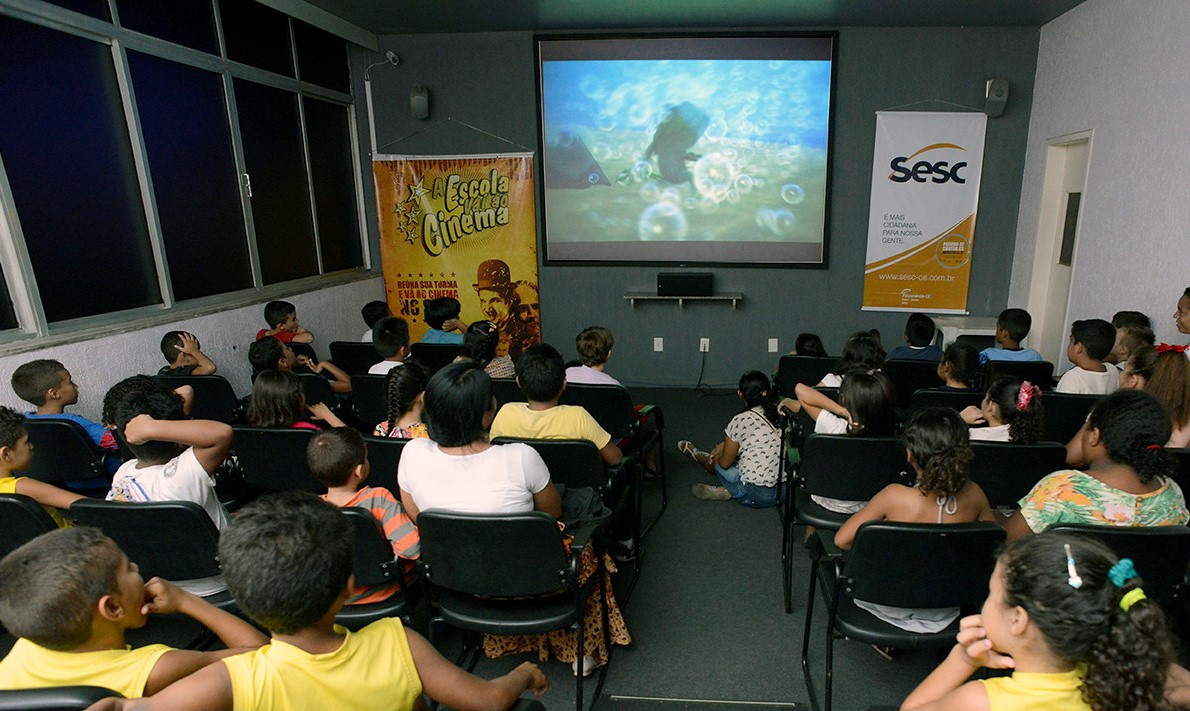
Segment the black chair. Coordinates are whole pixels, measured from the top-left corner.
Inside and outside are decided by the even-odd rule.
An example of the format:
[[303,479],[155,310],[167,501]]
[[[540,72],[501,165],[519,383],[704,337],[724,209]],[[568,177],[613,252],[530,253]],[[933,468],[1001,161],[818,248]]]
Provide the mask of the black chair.
[[838,358],[826,357],[784,355],[779,359],[774,385],[778,398],[787,397],[794,397],[794,390],[797,384],[801,383],[811,386],[816,386],[838,361]]
[[[553,517],[542,512],[511,514],[465,514],[431,510],[422,512],[417,520],[421,541],[421,567],[428,582],[440,588],[438,608],[443,621],[465,632],[513,635],[541,633],[576,626],[579,660],[585,653],[583,611],[591,586],[605,577],[602,565],[580,586],[579,581],[579,557],[595,528],[586,528],[577,533],[567,553]],[[468,643],[462,656],[472,656],[467,669],[473,668],[482,646]],[[576,711],[583,707],[583,675],[576,675]],[[598,699],[608,667],[601,668],[593,706]],[[609,629],[604,605],[604,642],[610,655]]]
[[1187,570],[1190,565],[1190,529],[1185,526],[1164,526],[1142,527],[1059,524],[1046,529],[1088,536],[1099,540],[1121,557],[1131,558],[1142,579],[1146,595],[1156,600],[1168,611],[1172,611],[1185,585]]
[[860,527],[850,552],[843,559],[826,560],[826,548],[819,533],[811,538],[811,566],[801,661],[812,708],[817,708],[808,656],[813,617],[815,588],[821,573],[828,607],[828,617],[825,633],[825,711],[831,710],[833,679],[833,648],[836,631],[845,638],[868,644],[906,649],[941,648],[953,646],[958,627],[957,619],[940,632],[923,634],[906,631],[881,620],[854,604],[856,599],[887,606],[914,608],[976,608],[987,597],[989,579],[995,563],[995,552],[1005,539],[1004,529],[992,523],[952,524],[913,524],[869,521]]
[[881,370],[890,380],[894,386],[897,408],[908,410],[911,406],[913,395],[918,390],[940,387],[944,383],[937,373],[938,363],[931,361],[905,360],[891,360],[884,363]]
[[4,532],[0,539],[0,558],[40,535],[57,529],[57,525],[41,505],[29,496],[15,494],[0,494],[0,531]]
[[363,375],[368,373],[369,368],[381,359],[372,342],[333,341],[329,345],[331,361],[350,376]]
[[1190,481],[1190,448],[1170,448],[1166,450],[1176,458],[1177,466],[1174,476],[1177,481],[1185,488],[1185,484]]
[[333,410],[338,407],[339,402],[330,382],[320,374],[302,373],[299,377],[307,405],[312,405],[321,403]]
[[454,344],[444,344],[422,343],[411,343],[410,350],[411,355],[424,365],[431,375],[441,368],[453,362],[457,357],[463,353],[463,346]]
[[585,440],[548,440],[499,437],[492,440],[492,444],[503,444],[511,442],[520,442],[532,447],[540,454],[550,473],[551,480],[567,487],[590,487],[602,491],[606,491],[610,483],[608,473],[602,462],[598,450],[592,442]]
[[353,408],[355,415],[361,423],[368,426],[368,431],[378,423],[387,418],[387,375],[364,375],[351,375]]
[[255,495],[267,491],[279,491],[294,490],[325,493],[326,488],[309,473],[306,457],[306,448],[315,431],[308,429],[280,429],[234,426],[233,451],[238,465],[244,474],[245,482]]
[[914,393],[910,403],[910,410],[915,411],[932,407],[948,407],[960,412],[968,406],[980,406],[984,397],[985,393],[978,390],[959,390],[948,388],[932,388],[920,390]]
[[365,436],[370,466],[370,473],[366,484],[370,486],[377,486],[387,488],[395,497],[400,498],[400,492],[398,487],[397,470],[402,450],[409,440],[402,439]]
[[1048,440],[1066,443],[1075,435],[1085,422],[1090,412],[1102,396],[1051,392],[1045,392],[1042,398],[1045,423],[1045,435]]
[[35,453],[29,466],[20,474],[40,481],[61,485],[68,481],[80,484],[93,479],[96,488],[111,480],[105,469],[103,451],[96,446],[82,426],[70,420],[47,418],[26,418],[24,424]]
[[1019,378],[1038,386],[1044,391],[1049,391],[1053,389],[1054,381],[1054,364],[1047,361],[1018,361],[990,360],[981,368],[980,377],[980,382],[984,384],[990,383],[993,377],[1000,374],[1008,375]]
[[412,624],[412,605],[407,594],[401,561],[394,558],[392,546],[376,518],[365,509],[352,507],[341,509],[350,522],[353,533],[353,572],[355,585],[363,587],[396,585],[396,590],[389,598],[376,602],[344,606],[336,616],[335,621],[348,629],[358,630],[374,621],[388,617],[400,617],[408,624]]
[[975,455],[969,477],[982,488],[993,508],[1019,508],[1018,502],[1045,476],[1067,468],[1065,463],[1066,451],[1064,445],[1047,441],[1030,445],[1000,442],[972,441],[970,445]]
[[515,379],[509,378],[495,378],[491,379],[493,395],[497,402],[498,408],[510,402],[526,402],[527,400],[520,388]]
[[242,401],[236,395],[229,382],[220,375],[183,376],[173,375],[159,375],[154,377],[156,381],[166,388],[173,390],[184,385],[190,386],[194,392],[190,416],[194,419],[208,419],[235,425],[242,421],[243,413]]
[[108,698],[124,698],[121,694],[109,689],[93,686],[64,686],[43,688],[0,691],[0,711],[83,711],[98,701]]
[[968,344],[980,352],[988,348],[996,347],[995,335],[959,334],[954,341]]
[[312,345],[305,343],[291,342],[287,344],[292,352],[293,351],[296,356],[305,356],[317,364],[321,360],[317,355]]

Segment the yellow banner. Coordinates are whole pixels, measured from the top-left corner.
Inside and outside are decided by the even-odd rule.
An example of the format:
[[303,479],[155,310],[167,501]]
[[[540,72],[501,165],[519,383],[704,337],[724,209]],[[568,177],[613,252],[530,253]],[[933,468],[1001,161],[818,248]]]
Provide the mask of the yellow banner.
[[971,241],[976,215],[971,215],[960,223],[920,245],[883,260],[866,265],[864,283],[865,307],[869,309],[953,311],[962,311],[965,306],[970,274]]
[[388,156],[373,161],[383,268],[388,302],[393,313],[409,322],[412,342],[418,342],[429,327],[424,320],[425,302],[436,297],[453,297],[461,302],[461,319],[467,323],[487,319],[498,324],[502,339],[497,353],[517,356],[526,346],[540,342],[540,306],[537,275],[535,195],[532,153],[507,156],[463,156],[441,157]]

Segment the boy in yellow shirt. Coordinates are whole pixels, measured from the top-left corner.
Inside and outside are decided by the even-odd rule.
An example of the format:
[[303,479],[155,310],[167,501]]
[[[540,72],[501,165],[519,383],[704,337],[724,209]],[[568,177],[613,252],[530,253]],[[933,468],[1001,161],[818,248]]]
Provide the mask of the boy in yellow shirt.
[[65,527],[69,525],[57,509],[68,509],[73,502],[83,496],[34,479],[14,476],[14,472],[25,469],[30,465],[33,455],[33,446],[29,441],[24,417],[11,408],[0,406],[0,494],[21,494],[29,497],[41,504],[59,527]]
[[[129,561],[116,545],[96,528],[78,527],[49,532],[11,552],[0,563],[0,621],[18,640],[9,654],[0,663],[0,690],[79,685],[94,685],[112,689],[129,698],[153,693],[219,659],[266,643],[265,637],[251,625],[158,577],[145,584],[135,563]],[[181,613],[191,617],[216,633],[229,649],[209,652],[178,650],[158,643],[132,650],[125,642],[125,631],[144,626],[149,614]]]

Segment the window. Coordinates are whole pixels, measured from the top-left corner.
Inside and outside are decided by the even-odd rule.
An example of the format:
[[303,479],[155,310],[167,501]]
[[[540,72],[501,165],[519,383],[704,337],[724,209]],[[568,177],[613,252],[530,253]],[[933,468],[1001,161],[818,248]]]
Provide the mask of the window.
[[361,246],[355,189],[353,183],[354,169],[351,158],[351,145],[348,108],[305,96],[304,103],[316,213],[323,270],[329,272],[359,266],[362,262]]
[[211,0],[169,0],[165,2],[158,0],[117,0],[117,8],[121,25],[132,30],[211,54],[219,54]]
[[289,77],[294,77],[294,68],[289,35],[288,18],[279,12],[254,1],[244,0],[231,0],[220,3],[223,27],[228,59]]
[[350,92],[350,82],[346,42],[324,31],[297,20],[293,22],[300,80],[346,93]]

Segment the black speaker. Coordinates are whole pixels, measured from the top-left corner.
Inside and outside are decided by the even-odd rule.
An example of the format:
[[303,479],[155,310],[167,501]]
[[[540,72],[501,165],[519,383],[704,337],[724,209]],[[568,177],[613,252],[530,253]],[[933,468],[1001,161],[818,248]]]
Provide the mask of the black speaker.
[[659,273],[657,279],[657,296],[691,297],[696,296],[711,296],[713,292],[713,273],[671,272],[673,273]]
[[423,120],[429,117],[429,95],[428,88],[423,85],[414,85],[411,87],[410,98],[411,115],[414,119]]

